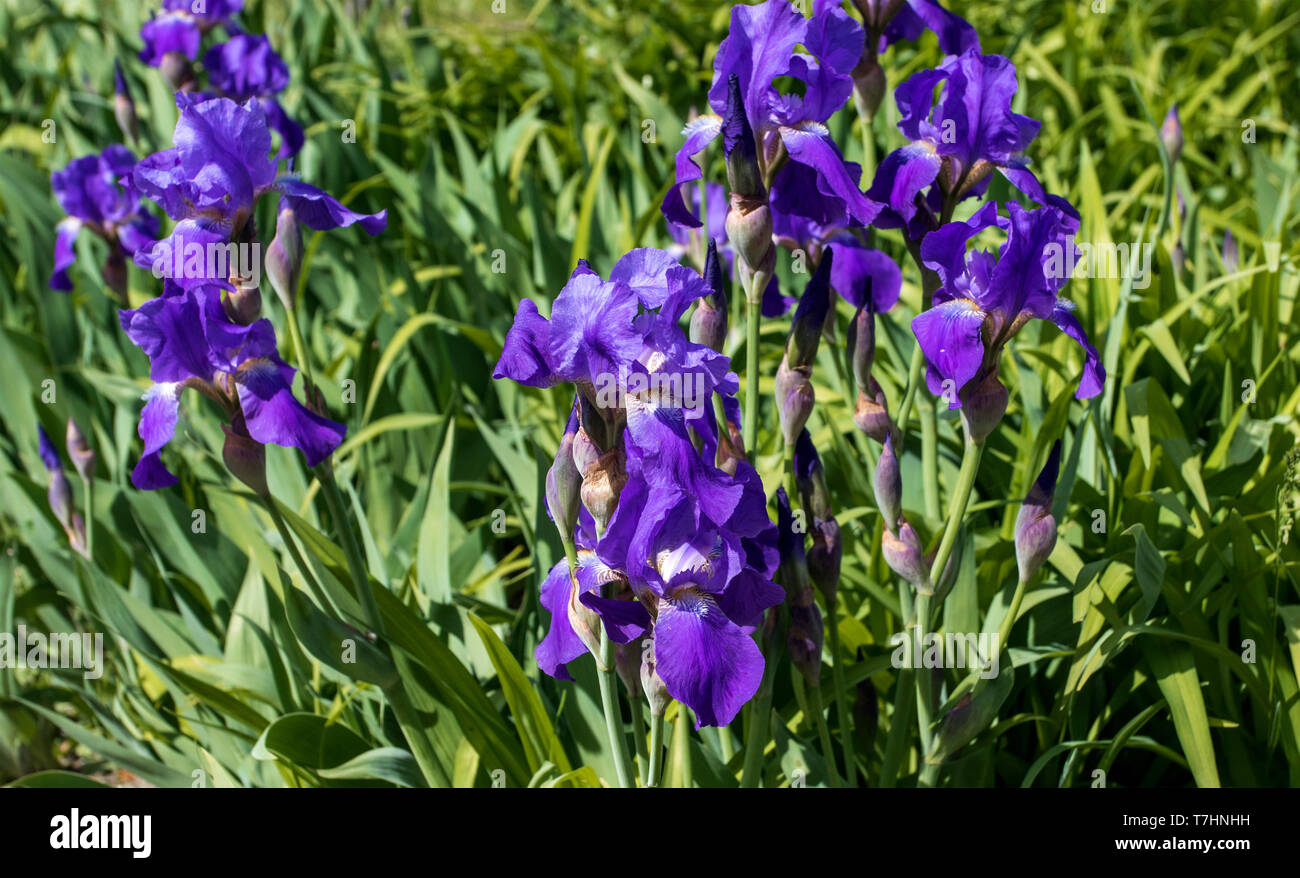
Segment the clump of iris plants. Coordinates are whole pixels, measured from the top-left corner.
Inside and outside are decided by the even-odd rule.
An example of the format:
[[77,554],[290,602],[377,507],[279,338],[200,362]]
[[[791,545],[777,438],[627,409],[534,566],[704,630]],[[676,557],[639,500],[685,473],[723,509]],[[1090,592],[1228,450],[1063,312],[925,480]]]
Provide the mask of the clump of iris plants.
[[[731,752],[730,723],[743,720],[742,786],[763,783],[773,685],[786,660],[805,722],[816,729],[830,785],[856,785],[863,755],[857,752],[839,637],[837,588],[847,555],[819,445],[854,449],[873,471],[879,555],[896,575],[903,618],[916,638],[932,632],[954,576],[950,562],[974,492],[983,450],[1005,416],[1010,396],[1000,372],[1004,350],[1035,320],[1052,323],[1081,346],[1083,363],[1076,396],[1083,401],[1101,393],[1106,376],[1079,314],[1063,293],[1080,215],[1065,199],[1045,191],[1027,158],[1041,123],[1011,110],[1018,74],[1008,58],[984,53],[971,25],[931,0],[853,2],[861,21],[832,0],[814,0],[808,16],[786,0],[733,7],[729,32],[717,49],[705,112],[687,123],[662,208],[675,248],[633,250],[601,274],[581,261],[544,318],[531,300],[521,302],[494,376],[540,389],[562,385],[572,396],[569,422],[547,480],[547,507],[567,551],[540,588],[552,627],[535,652],[540,669],[561,680],[588,653],[595,657],[620,784],[634,781],[615,687],[616,646],[643,643],[640,680],[653,722],[641,783],[658,784],[665,703],[674,699],[702,725],[722,726],[724,754]],[[851,102],[863,126],[865,159],[876,162],[871,123],[889,90],[885,54],[897,42],[916,39],[933,30],[946,57],[935,68],[916,72],[893,88],[906,143],[869,168],[847,160],[826,122]],[[932,672],[907,670],[898,684],[913,700],[924,765],[917,783],[933,785],[944,758],[980,731],[972,717],[992,718],[990,683],[962,693],[961,709],[941,719]],[[1018,587],[999,629],[1004,644],[1031,584],[1056,543],[1056,521],[1051,512],[1062,450],[1057,441],[1020,510],[1015,529]],[[893,234],[915,263],[922,293],[903,329],[914,337],[902,392],[888,393],[874,373],[878,320],[890,320],[903,288],[901,267],[871,242],[881,232]],[[845,392],[859,436],[839,435],[815,420],[814,370],[830,366]],[[943,515],[934,435],[936,410],[956,412],[965,441]],[[913,411],[920,409],[926,512],[905,509],[903,474]],[[789,320],[770,401],[760,395],[762,320]],[[840,734],[838,749],[830,734],[821,671],[829,658]],[[808,275],[800,290],[781,290],[777,277],[779,251],[789,252],[793,276]],[[902,739],[888,742],[882,783],[892,786],[899,773]],[[992,178],[1003,177],[1015,198],[1001,203],[990,198]],[[722,352],[744,346],[743,375]],[[839,328],[839,298],[854,316]],[[938,406],[917,401],[923,385]],[[732,330],[731,301],[744,323]],[[908,733],[897,721],[890,737]]]

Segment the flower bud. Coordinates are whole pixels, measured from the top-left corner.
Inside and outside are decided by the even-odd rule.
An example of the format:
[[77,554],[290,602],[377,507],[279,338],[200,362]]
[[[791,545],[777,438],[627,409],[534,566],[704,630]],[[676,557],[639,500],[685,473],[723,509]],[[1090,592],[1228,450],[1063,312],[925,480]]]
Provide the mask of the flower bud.
[[811,533],[812,541],[807,554],[807,566],[810,579],[824,597],[828,607],[833,606],[836,598],[842,563],[842,535],[837,521],[832,517],[815,519]]
[[831,304],[830,276],[835,249],[827,247],[796,308],[786,346],[786,356],[792,366],[811,366],[815,359],[819,343]]
[[739,400],[733,396],[722,396],[722,403],[724,411],[725,428],[718,431],[718,441],[717,466],[734,477],[741,463],[747,460],[741,428],[741,414]]
[[831,514],[829,494],[821,462],[808,430],[804,429],[800,434],[794,448],[793,462],[796,484],[804,507],[816,518],[828,518]]
[[775,392],[779,419],[784,440],[787,445],[794,446],[799,434],[804,428],[813,408],[815,400],[814,390],[811,380],[811,367],[805,366],[791,369],[787,357],[783,357],[775,379]]
[[[732,73],[729,78],[727,99],[722,127],[729,188],[732,194],[759,198],[765,205],[767,197],[758,163],[757,146],[744,104],[737,74]],[[750,265],[756,265],[758,261],[751,261]]]
[[929,595],[933,592],[919,537],[908,522],[900,516],[897,536],[887,529],[883,532],[881,550],[886,562],[893,571],[916,589],[919,593]]
[[584,429],[580,427],[574,437],[571,449],[572,458],[576,469],[580,475],[585,476],[586,472],[599,460],[602,452]]
[[776,495],[778,518],[778,550],[781,567],[785,569],[805,565],[804,531],[795,529],[795,522],[789,498],[784,487],[777,487]]
[[1008,402],[1008,391],[998,378],[997,370],[995,368],[962,394],[961,414],[966,431],[971,440],[976,443],[983,443],[1000,422],[1006,410]]
[[729,195],[729,208],[725,221],[725,228],[728,237],[744,265],[752,272],[761,268],[767,268],[769,261],[774,265],[775,250],[772,237],[773,219],[765,196],[748,196],[733,192]]
[[89,446],[85,437],[78,428],[74,420],[69,418],[67,425],[65,445],[72,462],[82,479],[88,481],[93,478],[96,462],[96,454]]
[[1015,544],[1020,579],[1023,583],[1029,581],[1051,554],[1057,540],[1057,523],[1050,510],[1059,469],[1061,443],[1059,438],[1054,444],[1045,465],[1020,508],[1015,525]]
[[112,245],[101,270],[101,277],[106,287],[110,290],[123,302],[127,302],[128,282],[128,274],[125,256],[117,246]]
[[1174,103],[1169,110],[1160,129],[1160,135],[1169,156],[1170,164],[1175,163],[1179,160],[1184,143],[1183,134],[1177,103]]
[[964,694],[953,708],[941,720],[926,758],[927,764],[941,764],[973,740],[990,725],[1011,691],[1014,677],[1010,664],[999,664],[997,677],[979,680],[973,690]]
[[690,322],[690,341],[704,345],[721,352],[724,346],[727,332],[727,300],[722,263],[718,256],[715,240],[709,239],[703,276],[713,292],[699,300]]
[[870,392],[859,390],[853,417],[855,424],[870,438],[883,443],[893,427],[891,418],[888,412],[886,400],[883,390],[875,380],[869,377],[867,386]]
[[849,352],[855,383],[859,389],[869,388],[871,381],[871,368],[873,363],[876,345],[875,334],[875,317],[872,298],[872,279],[868,276],[864,304],[859,307],[852,322],[850,323],[846,337],[846,345]]
[[71,488],[63,472],[61,460],[53,443],[43,428],[38,425],[39,452],[42,462],[51,478],[47,495],[49,504],[57,519],[67,530],[70,526],[73,512],[73,498]]
[[160,70],[173,92],[187,92],[192,91],[195,85],[195,76],[189,60],[182,52],[169,52],[164,54],[159,66]]
[[250,325],[260,318],[262,313],[262,296],[258,286],[240,279],[233,289],[227,291],[223,304],[227,315],[232,322],[241,325]]
[[623,448],[615,447],[603,455],[587,470],[582,481],[580,492],[582,503],[592,515],[599,533],[603,532],[615,510],[622,490],[629,479],[624,466]]
[[287,201],[282,197],[277,215],[276,232],[265,254],[265,266],[268,279],[285,309],[291,311],[295,304],[301,266],[303,245],[300,226],[295,212]]
[[119,61],[115,59],[114,64],[115,93],[114,104],[114,110],[115,118],[125,138],[132,142],[138,140],[138,124],[135,106],[126,81]]
[[901,514],[901,476],[899,462],[892,443],[892,434],[887,434],[875,471],[873,486],[877,506],[880,511],[889,532],[896,532]]
[[265,446],[250,437],[242,413],[237,413],[230,425],[222,424],[225,435],[222,456],[228,470],[245,485],[261,497],[270,497],[266,479]]
[[668,692],[664,683],[657,673],[654,652],[653,637],[643,649],[640,673],[642,687],[653,717],[662,717],[672,699]]
[[634,704],[641,691],[640,670],[642,662],[643,645],[646,637],[640,636],[627,643],[614,643],[614,649],[615,669],[625,688],[630,701]]
[[1223,248],[1222,254],[1225,271],[1230,274],[1237,272],[1239,265],[1239,257],[1238,246],[1236,241],[1230,230],[1226,230],[1224,235]]
[[807,604],[797,603],[790,606],[789,626],[787,632],[787,649],[792,663],[800,672],[809,685],[815,687],[820,685],[821,660],[824,637],[824,629],[821,613],[815,601],[810,600]]
[[572,629],[595,659],[597,666],[602,670],[610,670],[602,663],[600,650],[601,640],[602,622],[598,613],[580,600],[581,590],[576,578],[571,571],[569,598],[567,608],[567,615]]
[[574,406],[553,463],[546,476],[545,497],[548,511],[560,532],[561,540],[566,543],[573,539],[573,534],[578,521],[582,478],[574,461],[573,447],[578,431],[577,405]]
[[881,104],[887,88],[887,79],[872,48],[869,46],[852,72],[854,87],[853,91],[856,109],[861,119],[870,120],[874,118]]
[[85,522],[81,515],[74,511],[71,516],[71,525],[65,529],[72,548],[84,557],[90,559],[86,538]]

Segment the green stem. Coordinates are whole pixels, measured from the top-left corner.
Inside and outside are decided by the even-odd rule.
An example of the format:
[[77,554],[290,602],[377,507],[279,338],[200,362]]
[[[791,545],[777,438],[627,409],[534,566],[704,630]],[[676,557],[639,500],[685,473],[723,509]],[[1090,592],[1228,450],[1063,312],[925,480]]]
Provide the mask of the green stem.
[[[768,723],[771,710],[771,695],[773,668],[774,660],[765,656],[763,677],[758,693],[751,703],[749,722],[746,727],[745,756],[742,773],[741,788],[757,788],[760,782],[762,773],[762,759],[768,739]],[[762,625],[757,634],[760,653],[763,649]],[[780,607],[768,610],[775,613]]]
[[663,740],[664,726],[664,719],[662,713],[655,715],[652,711],[650,726],[650,748],[647,787],[655,787],[659,785],[663,762],[664,744]]
[[759,392],[759,342],[762,294],[770,275],[761,270],[753,273],[746,296],[746,394],[744,402],[743,437],[750,460],[755,460],[757,452],[757,435]]
[[612,757],[614,761],[618,784],[622,788],[634,787],[633,776],[626,744],[626,736],[620,712],[614,669],[614,644],[602,626],[600,638],[600,653],[597,670],[599,686]]
[[642,786],[647,786],[648,754],[646,743],[646,730],[643,712],[643,704],[641,700],[634,697],[629,692],[629,705],[631,710],[633,721],[634,745],[635,749],[639,780]]
[[824,762],[825,762],[831,788],[841,788],[843,785],[836,768],[834,751],[824,713],[821,685],[809,685],[807,689],[809,701],[809,710],[813,715],[817,729]]
[[[972,493],[984,445],[971,441],[968,435],[957,482],[952,495],[947,521],[930,573],[930,587],[937,588],[953,549]],[[918,669],[916,674],[917,714],[922,746],[922,760],[929,752],[931,740],[932,704],[932,677],[927,669]],[[915,617],[917,642],[923,651],[930,622],[932,594],[918,594]],[[921,785],[925,785],[937,772],[924,769],[921,774]]]
[[[880,780],[881,788],[894,788],[907,735],[911,725],[915,700],[913,688],[913,670],[909,667],[900,668],[895,686],[894,709],[883,758]],[[900,596],[903,626],[903,632],[910,635],[913,613],[908,594],[904,591]]]
[[84,488],[85,513],[84,517],[85,535],[85,545],[87,558],[93,562],[94,556],[94,479],[93,474],[83,480]]
[[1008,640],[1015,623],[1028,587],[1028,580],[1019,580],[1011,604],[998,629],[998,643],[1000,649],[1006,649]]
[[910,415],[918,390],[925,362],[923,353],[919,345],[914,345],[911,361],[909,365],[908,378],[902,402],[895,423],[900,434],[899,441],[899,446],[901,450],[901,439],[906,436]]
[[675,729],[675,741],[674,748],[678,755],[678,762],[680,771],[678,788],[693,788],[693,771],[690,747],[690,712],[686,705],[679,701]]
[[734,754],[734,744],[730,725],[718,727],[718,735],[722,758],[723,763],[729,763]]
[[852,717],[848,702],[848,693],[846,689],[840,654],[841,650],[840,639],[836,617],[836,600],[828,601],[828,630],[831,654],[832,678],[840,728],[841,747],[843,752],[845,765],[845,784],[849,787],[856,787],[856,757],[853,742],[853,732]]
[[939,486],[939,471],[937,449],[937,416],[933,405],[922,405],[920,414],[922,429],[922,463],[924,506],[927,518],[937,519],[940,513]]

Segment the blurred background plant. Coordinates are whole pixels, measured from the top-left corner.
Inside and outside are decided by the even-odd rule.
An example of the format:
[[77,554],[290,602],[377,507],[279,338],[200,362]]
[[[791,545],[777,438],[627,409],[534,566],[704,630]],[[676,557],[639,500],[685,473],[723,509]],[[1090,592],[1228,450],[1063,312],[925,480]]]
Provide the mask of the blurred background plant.
[[[307,352],[330,415],[349,427],[335,466],[379,593],[391,659],[355,631],[356,662],[338,659],[339,631],[303,597],[292,552],[302,552],[327,587],[348,599],[346,565],[311,503],[319,486],[293,450],[268,447],[268,479],[290,526],[282,534],[249,492],[229,487],[215,421],[184,417],[169,455],[181,484],[155,493],[130,487],[145,358],[122,334],[97,270],[103,245],[83,235],[70,295],[48,290],[57,208],[48,174],[121,138],[113,112],[113,59],[120,59],[138,108],[141,152],[166,147],[177,111],[160,74],[136,60],[148,3],[12,0],[0,7],[0,630],[104,632],[107,668],[96,681],[75,670],[0,670],[0,782],[270,785],[424,784],[380,688],[396,672],[412,683],[446,780],[459,785],[595,785],[613,775],[591,663],[575,663],[577,684],[555,684],[531,659],[547,621],[536,600],[541,577],[563,553],[539,498],[572,400],[490,379],[518,300],[551,301],[580,257],[604,273],[626,248],[670,242],[659,209],[688,110],[703,107],[727,3],[249,1],[243,27],[269,36],[292,72],[281,102],[307,133],[296,169],[358,211],[390,210],[385,235],[306,233],[301,301]],[[951,3],[978,29],[985,50],[1010,56],[1022,76],[1015,108],[1044,121],[1031,155],[1043,184],[1079,207],[1086,242],[1156,243],[1149,288],[1117,277],[1076,278],[1068,288],[1112,378],[1092,405],[1072,405],[1070,340],[1027,328],[1003,363],[1012,401],[1007,421],[989,444],[943,625],[950,631],[994,630],[1016,579],[1011,537],[1018,505],[1059,434],[1067,446],[1054,511],[1062,534],[1011,642],[1016,678],[999,711],[945,766],[949,784],[1010,785],[1108,785],[1300,785],[1300,594],[1295,540],[1285,540],[1297,485],[1287,457],[1299,434],[1296,117],[1300,13],[1284,2],[1097,3]],[[843,345],[822,345],[811,423],[846,544],[837,623],[859,730],[859,774],[874,781],[894,715],[890,636],[901,627],[892,576],[879,557],[880,524],[848,397],[831,362]],[[93,564],[76,553],[48,501],[37,426],[60,438],[72,417],[95,452]],[[811,723],[781,674],[766,785],[827,782]],[[904,269],[902,309],[883,320],[875,375],[893,401],[904,386],[920,280],[896,237],[872,236]],[[711,731],[669,736],[664,781],[735,786],[738,763]],[[890,87],[941,58],[933,36],[892,48],[884,64]],[[939,526],[920,495],[918,437],[901,452],[907,516],[929,535]],[[1158,144],[1161,120],[1178,103],[1182,150],[1168,175]],[[942,480],[953,483],[961,450],[954,419],[939,418]],[[761,375],[768,396],[787,324],[767,321]],[[872,128],[877,156],[902,142],[889,96]],[[830,125],[853,161],[863,154],[851,104]],[[752,449],[769,488],[779,485],[781,447]],[[149,273],[129,271],[134,304],[159,292]],[[905,753],[900,783],[912,783],[923,753]],[[803,289],[780,259],[782,290]]]

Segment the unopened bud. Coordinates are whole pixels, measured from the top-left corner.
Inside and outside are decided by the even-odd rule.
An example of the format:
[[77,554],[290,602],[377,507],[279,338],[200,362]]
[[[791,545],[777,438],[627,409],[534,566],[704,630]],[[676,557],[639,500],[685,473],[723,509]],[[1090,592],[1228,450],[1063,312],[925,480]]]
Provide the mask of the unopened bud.
[[892,443],[892,434],[887,434],[877,464],[874,476],[874,490],[877,506],[881,513],[888,531],[896,533],[901,512],[901,473],[898,459]]
[[1175,163],[1179,160],[1184,143],[1183,133],[1177,103],[1174,103],[1169,110],[1161,126],[1160,135],[1169,156],[1170,164]]
[[286,310],[291,311],[295,304],[301,266],[303,245],[300,226],[295,212],[286,200],[282,198],[277,215],[276,232],[265,253],[265,266],[267,275],[273,288]]
[[892,420],[888,412],[886,400],[883,390],[873,378],[869,378],[867,386],[870,392],[859,389],[853,417],[855,424],[870,438],[883,443],[892,429]]
[[796,308],[786,346],[786,356],[792,366],[811,366],[815,359],[819,343],[831,304],[831,293],[830,279],[835,249],[827,247]]
[[1020,508],[1015,525],[1015,543],[1020,581],[1028,582],[1051,554],[1057,540],[1057,523],[1050,510],[1059,469],[1061,443],[1059,438],[1054,444],[1045,465]]
[[722,129],[729,187],[732,194],[760,198],[766,204],[766,193],[758,163],[757,144],[745,108],[737,74],[732,73],[729,78],[727,99]]
[[574,462],[573,446],[578,430],[577,409],[575,405],[551,467],[546,475],[545,496],[548,510],[560,533],[562,541],[567,542],[573,539],[573,534],[578,521],[581,496],[582,475]]
[[800,434],[794,448],[793,462],[796,484],[804,507],[816,518],[828,518],[831,514],[829,492],[821,462],[808,430],[804,429]]
[[115,92],[114,105],[115,118],[123,134],[129,141],[134,142],[138,139],[138,122],[134,103],[119,61],[115,59],[114,64]]
[[617,447],[605,453],[586,471],[581,485],[580,494],[582,503],[592,515],[599,532],[603,532],[614,512],[617,506],[619,497],[628,479],[624,464],[622,447]]
[[787,636],[787,647],[792,664],[798,669],[810,686],[816,687],[820,685],[821,659],[824,636],[824,628],[820,610],[813,600],[806,604],[798,603],[792,604],[789,609],[790,615]]
[[567,614],[572,629],[595,659],[598,667],[602,670],[609,670],[601,661],[601,638],[602,622],[598,613],[580,600],[581,587],[571,572],[569,598],[567,608]]
[[111,244],[109,252],[102,267],[101,276],[106,287],[112,291],[121,301],[125,302],[127,298],[128,284],[128,274],[125,256],[117,246]]
[[921,594],[932,594],[933,590],[919,537],[908,522],[900,516],[897,536],[887,529],[883,532],[881,550],[886,562],[893,571],[917,590]]
[[652,640],[650,647],[644,649],[640,672],[641,684],[653,717],[662,717],[672,700],[663,681],[657,673]]
[[746,267],[752,272],[765,267],[770,257],[774,263],[773,219],[765,196],[750,196],[732,192],[729,197],[729,209],[724,223],[728,238]]
[[65,445],[72,463],[83,480],[88,481],[93,478],[96,462],[96,454],[89,446],[85,437],[79,429],[73,419],[69,418],[67,425]]
[[868,388],[871,382],[871,368],[873,363],[876,345],[875,330],[875,318],[872,296],[872,279],[868,277],[864,304],[859,307],[852,322],[850,323],[846,337],[846,345],[849,352],[855,383],[860,390]]
[[231,424],[222,424],[225,434],[222,455],[228,470],[255,493],[262,497],[270,497],[266,479],[265,446],[250,437],[242,414],[237,414]]
[[804,428],[814,406],[815,394],[811,379],[811,366],[791,368],[787,357],[783,357],[775,379],[775,392],[779,419],[784,440],[787,445],[794,446],[799,434]]
[[882,102],[887,86],[887,78],[877,59],[875,52],[868,48],[852,72],[855,106],[861,118],[870,120],[874,118]]
[[715,240],[709,239],[703,276],[712,292],[698,301],[690,322],[690,341],[704,345],[721,352],[725,343],[727,331],[727,310],[728,306],[722,262],[718,256]]
[[261,317],[262,311],[262,297],[259,287],[251,283],[245,282],[241,280],[233,289],[227,291],[223,304],[227,315],[232,322],[241,325],[250,325]]
[[169,52],[164,54],[159,66],[160,70],[173,92],[192,91],[195,84],[195,76],[189,60],[182,52]]
[[1008,400],[1008,389],[1000,382],[996,368],[962,394],[961,416],[970,440],[978,444],[984,442],[1000,422],[1007,408]]
[[807,555],[807,566],[810,579],[824,597],[828,607],[833,606],[836,599],[842,564],[842,535],[838,523],[832,516],[828,518],[815,518],[811,532],[812,540]]

